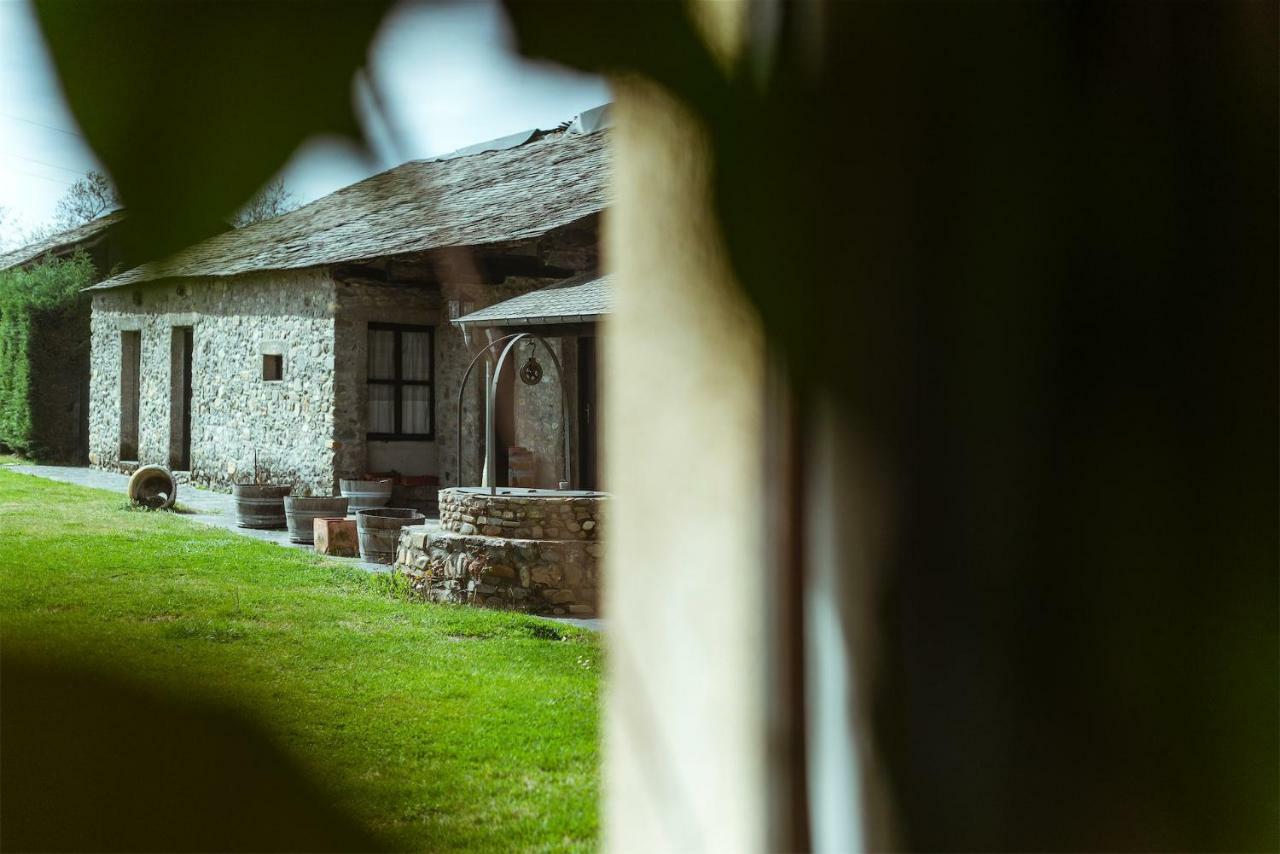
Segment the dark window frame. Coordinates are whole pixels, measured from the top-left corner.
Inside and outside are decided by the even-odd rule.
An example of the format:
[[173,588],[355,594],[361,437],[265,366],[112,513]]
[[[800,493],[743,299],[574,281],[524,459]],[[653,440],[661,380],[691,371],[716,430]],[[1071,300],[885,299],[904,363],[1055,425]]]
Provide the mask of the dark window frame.
[[[284,359],[283,354],[264,353],[262,356],[262,380],[265,382],[282,382],[284,379]],[[271,373],[276,373],[276,376],[270,376]]]
[[[394,398],[394,421],[398,432],[366,432],[366,439],[372,441],[435,441],[435,397],[434,392],[436,369],[434,326],[424,325],[369,322],[366,334],[366,348],[369,331],[389,331],[395,333],[393,347],[394,379],[376,379],[369,377],[368,356],[366,352],[365,386],[382,385],[392,387]],[[428,339],[429,365],[429,377],[424,380],[408,380],[403,378],[403,357],[402,336],[403,332],[425,333]],[[408,433],[400,432],[403,426],[403,389],[407,386],[428,387],[427,405],[429,431],[425,433]]]

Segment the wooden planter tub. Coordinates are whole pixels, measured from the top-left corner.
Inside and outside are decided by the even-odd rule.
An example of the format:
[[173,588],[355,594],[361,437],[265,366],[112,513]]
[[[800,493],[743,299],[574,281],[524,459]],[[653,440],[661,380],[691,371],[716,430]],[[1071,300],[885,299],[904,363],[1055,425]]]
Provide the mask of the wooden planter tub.
[[283,499],[290,541],[301,543],[314,543],[314,519],[326,517],[345,517],[348,507],[348,499],[344,497],[316,497],[288,496]]
[[393,563],[395,557],[401,527],[419,525],[425,523],[425,516],[417,510],[410,508],[376,508],[357,511],[356,516],[360,555],[366,561],[387,564]]
[[284,499],[290,492],[292,487],[287,486],[256,484],[234,484],[233,489],[238,527],[261,529],[282,529],[287,527],[284,505]]

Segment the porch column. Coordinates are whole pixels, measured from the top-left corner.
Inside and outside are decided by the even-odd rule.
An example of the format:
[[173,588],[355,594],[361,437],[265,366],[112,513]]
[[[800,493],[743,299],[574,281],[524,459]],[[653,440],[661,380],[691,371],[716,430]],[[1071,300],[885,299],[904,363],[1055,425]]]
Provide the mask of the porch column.
[[711,211],[708,152],[703,132],[682,108],[650,84],[629,80],[616,85],[615,201],[604,227],[606,255],[616,280],[616,310],[602,334],[607,482],[613,495],[604,597],[608,648],[604,838],[610,851],[761,851],[766,847],[765,581],[762,533],[764,360],[762,331],[754,313],[733,283]]

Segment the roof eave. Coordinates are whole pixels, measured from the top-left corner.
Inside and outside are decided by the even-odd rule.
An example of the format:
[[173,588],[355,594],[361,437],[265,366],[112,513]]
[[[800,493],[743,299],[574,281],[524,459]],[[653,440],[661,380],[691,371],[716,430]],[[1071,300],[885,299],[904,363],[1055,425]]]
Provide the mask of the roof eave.
[[466,316],[449,321],[459,327],[480,328],[485,328],[509,326],[543,326],[567,324],[597,322],[608,316],[611,312],[597,312],[582,314],[560,315],[545,315],[509,318],[481,318],[469,321]]

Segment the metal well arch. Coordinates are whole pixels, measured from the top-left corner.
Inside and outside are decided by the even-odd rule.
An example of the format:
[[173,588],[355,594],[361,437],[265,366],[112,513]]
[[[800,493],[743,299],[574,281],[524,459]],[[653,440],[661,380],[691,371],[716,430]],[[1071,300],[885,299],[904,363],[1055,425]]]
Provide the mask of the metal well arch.
[[562,407],[562,430],[564,449],[564,481],[572,487],[572,464],[568,397],[558,356],[543,337],[533,333],[521,332],[502,336],[484,345],[473,358],[465,371],[459,387],[457,402],[456,456],[459,482],[462,482],[462,458],[461,451],[464,396],[468,380],[476,364],[495,347],[504,341],[508,342],[499,355],[486,395],[485,422],[485,479],[488,483],[491,495],[497,495],[496,478],[496,426],[494,414],[498,384],[504,364],[511,350],[523,339],[530,338],[541,345],[550,357],[559,387]]

